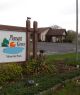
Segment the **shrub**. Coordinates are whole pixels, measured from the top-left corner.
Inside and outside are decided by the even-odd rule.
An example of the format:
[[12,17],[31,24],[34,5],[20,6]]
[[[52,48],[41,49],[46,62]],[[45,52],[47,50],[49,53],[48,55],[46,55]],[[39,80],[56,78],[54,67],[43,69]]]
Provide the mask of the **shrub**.
[[46,61],[45,57],[39,57],[39,58],[35,60],[36,59],[33,59],[29,60],[27,64],[24,64],[26,65],[22,67],[23,69],[23,74],[26,75],[35,75],[47,73],[53,73],[57,71],[55,65],[54,64],[50,64]]
[[36,62],[36,60],[31,60],[33,59],[29,60],[26,64],[22,64],[22,71],[23,75],[32,75],[34,71]]
[[21,66],[17,65],[19,64],[13,63],[9,63],[11,64],[1,64],[0,67],[0,83],[2,83],[6,81],[12,81],[18,79],[21,75],[22,70]]

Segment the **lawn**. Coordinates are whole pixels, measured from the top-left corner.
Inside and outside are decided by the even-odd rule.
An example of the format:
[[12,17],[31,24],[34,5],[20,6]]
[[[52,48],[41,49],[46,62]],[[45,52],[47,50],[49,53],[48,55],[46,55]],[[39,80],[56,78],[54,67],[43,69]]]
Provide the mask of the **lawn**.
[[[23,79],[25,80],[21,80],[14,82],[14,81],[10,83],[4,83],[6,84],[2,86],[2,89],[0,89],[0,95],[33,95],[43,91],[49,89],[55,85],[59,83],[63,83],[61,82],[67,79],[70,79],[76,76],[79,76],[80,75],[80,71],[75,71],[77,72],[73,72],[64,74],[59,74],[55,75],[51,74],[47,74],[38,76],[34,76],[29,78]],[[31,80],[30,79],[35,81],[35,84],[31,86],[32,85],[27,85],[27,80]],[[36,84],[37,82],[37,86]],[[61,93],[60,95],[62,95]]]
[[73,82],[69,81],[71,82],[66,83],[64,87],[62,88],[60,89],[62,90],[57,91],[53,94],[50,95],[80,95],[80,82],[78,83],[75,81],[71,81]]
[[47,57],[46,60],[48,63],[57,61],[57,60],[61,61],[59,60],[64,61],[64,63],[69,64],[80,64],[80,53],[78,53],[78,61],[76,63],[76,53],[68,53],[64,54],[57,54],[45,56]]

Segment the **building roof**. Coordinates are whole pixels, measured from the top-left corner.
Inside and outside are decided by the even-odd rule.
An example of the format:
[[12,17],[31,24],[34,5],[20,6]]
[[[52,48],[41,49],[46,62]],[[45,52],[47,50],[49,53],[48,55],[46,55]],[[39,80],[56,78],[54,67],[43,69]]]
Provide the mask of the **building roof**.
[[38,32],[39,34],[50,28],[51,27],[45,27],[41,28],[38,28]]
[[64,32],[65,33],[66,33],[66,29],[52,29],[50,28],[47,34],[47,35],[52,36],[62,36]]

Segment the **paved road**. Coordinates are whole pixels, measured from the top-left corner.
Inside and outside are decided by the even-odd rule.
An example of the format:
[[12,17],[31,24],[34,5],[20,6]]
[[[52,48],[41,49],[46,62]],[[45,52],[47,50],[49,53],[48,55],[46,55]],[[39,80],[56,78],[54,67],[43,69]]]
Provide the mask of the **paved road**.
[[[46,54],[50,54],[59,53],[64,53],[75,52],[76,50],[76,45],[75,44],[67,43],[58,43],[44,42],[39,42],[38,45],[38,52],[40,50],[44,50]],[[78,51],[80,52],[80,44],[78,47]]]

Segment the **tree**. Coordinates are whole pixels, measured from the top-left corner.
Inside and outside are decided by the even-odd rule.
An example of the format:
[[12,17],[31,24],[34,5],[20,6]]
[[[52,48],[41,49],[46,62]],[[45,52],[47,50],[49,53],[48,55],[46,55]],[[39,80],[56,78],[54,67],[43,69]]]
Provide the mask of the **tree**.
[[53,29],[61,29],[63,28],[57,25],[54,25],[50,27]]
[[68,29],[67,34],[65,41],[68,42],[72,43],[75,39],[76,37],[76,32],[72,30],[69,30]]
[[78,36],[78,42],[80,46],[80,33]]

